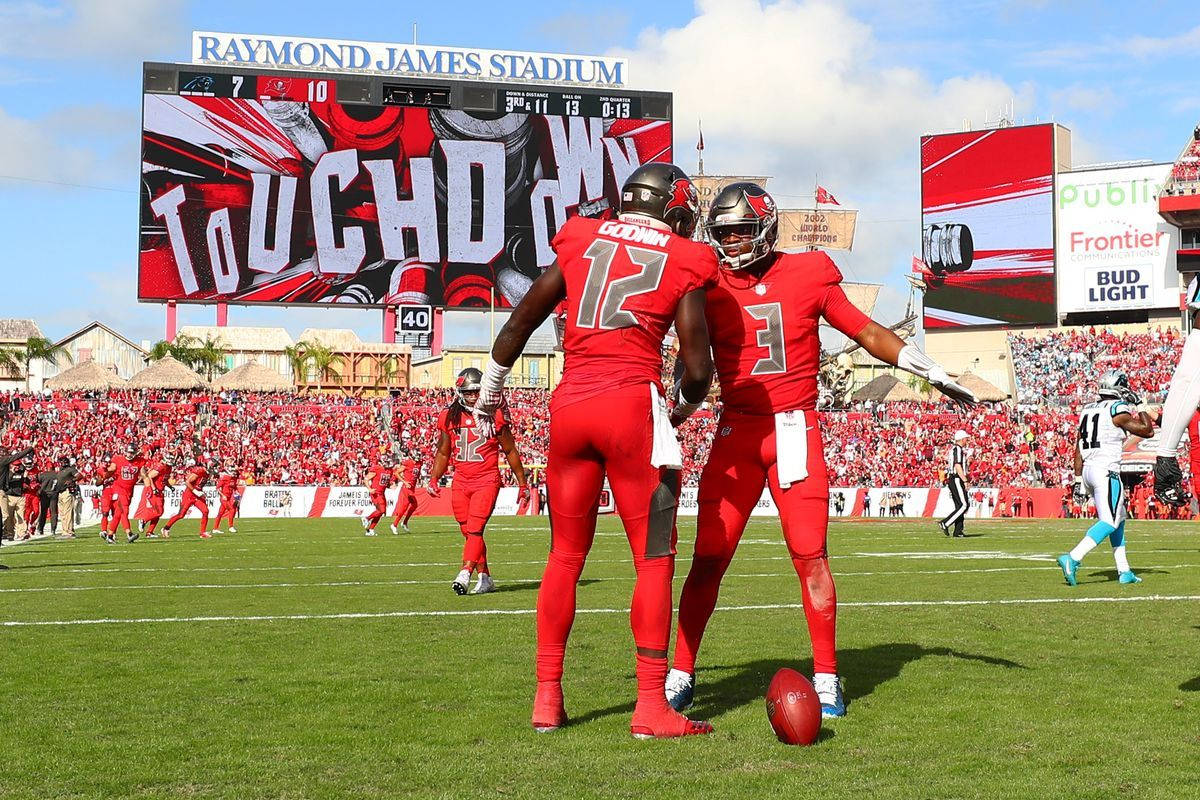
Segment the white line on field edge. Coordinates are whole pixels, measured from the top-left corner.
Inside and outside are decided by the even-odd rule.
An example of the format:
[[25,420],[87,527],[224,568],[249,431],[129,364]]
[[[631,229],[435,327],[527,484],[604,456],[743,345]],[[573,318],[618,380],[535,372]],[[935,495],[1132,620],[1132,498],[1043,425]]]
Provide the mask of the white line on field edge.
[[[35,627],[91,625],[218,622],[340,620],[427,617],[431,618],[469,616],[526,616],[536,614],[536,609],[478,609],[457,611],[447,610],[331,613],[327,614],[263,615],[233,615],[182,617],[116,618],[23,621],[15,620],[0,622],[0,627]],[[1200,595],[1149,595],[1128,597],[1044,598],[998,600],[872,601],[839,603],[839,608],[875,608],[1010,605],[1029,605],[1079,603],[1112,603],[1170,601],[1200,601]],[[801,603],[787,604],[771,604],[718,607],[717,611],[790,610],[803,608]],[[598,608],[594,609],[578,609],[576,614],[629,614],[629,608]]]

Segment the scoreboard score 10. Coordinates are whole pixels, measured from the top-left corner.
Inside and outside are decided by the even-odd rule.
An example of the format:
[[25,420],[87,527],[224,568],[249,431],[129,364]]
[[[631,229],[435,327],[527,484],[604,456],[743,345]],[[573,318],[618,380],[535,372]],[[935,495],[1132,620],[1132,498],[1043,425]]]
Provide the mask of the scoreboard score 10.
[[197,73],[181,71],[179,75],[179,95],[186,96],[251,99],[260,101],[271,100],[287,100],[301,102],[336,102],[336,81],[331,79],[270,75],[244,75],[225,73]]

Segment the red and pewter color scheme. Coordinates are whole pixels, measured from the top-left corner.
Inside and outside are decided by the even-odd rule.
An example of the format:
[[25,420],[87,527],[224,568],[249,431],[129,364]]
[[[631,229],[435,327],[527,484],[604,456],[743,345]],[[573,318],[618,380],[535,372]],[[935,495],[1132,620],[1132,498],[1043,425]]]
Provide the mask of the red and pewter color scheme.
[[795,669],[783,668],[776,672],[769,685],[765,700],[768,719],[778,739],[788,745],[811,745],[816,739],[821,729],[821,707],[816,691],[809,680]]
[[975,325],[1051,323],[1056,319],[1053,188],[1055,161],[1055,125],[1047,124],[923,137],[921,141],[923,261],[929,273],[921,272],[927,286],[924,300],[926,328],[966,327]]
[[478,117],[463,111],[338,103],[335,80],[258,76],[236,86],[223,74],[199,83],[194,78],[180,95],[147,93],[144,98],[139,299],[146,301],[277,303],[338,303],[375,306],[402,303],[487,307],[494,287],[496,305],[513,306],[555,257],[550,242],[571,215],[611,217],[623,181],[639,164],[671,159],[671,122],[526,114]]

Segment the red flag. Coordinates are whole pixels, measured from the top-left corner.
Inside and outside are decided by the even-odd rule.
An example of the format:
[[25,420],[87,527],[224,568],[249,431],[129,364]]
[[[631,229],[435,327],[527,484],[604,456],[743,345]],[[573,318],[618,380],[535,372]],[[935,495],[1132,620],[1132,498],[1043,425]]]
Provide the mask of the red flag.
[[816,201],[818,204],[841,205],[832,194],[826,189],[823,187],[817,186]]
[[929,271],[921,258],[917,256],[913,256],[912,261],[912,271],[920,273]]

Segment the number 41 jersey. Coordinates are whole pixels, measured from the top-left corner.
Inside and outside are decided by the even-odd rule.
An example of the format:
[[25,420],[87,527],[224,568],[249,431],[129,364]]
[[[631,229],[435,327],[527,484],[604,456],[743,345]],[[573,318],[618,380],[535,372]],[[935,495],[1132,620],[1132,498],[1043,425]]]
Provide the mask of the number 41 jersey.
[[1127,432],[1113,423],[1113,419],[1120,414],[1134,414],[1135,410],[1124,400],[1102,400],[1088,405],[1081,411],[1078,429],[1078,447],[1084,464],[1099,464],[1108,469],[1119,469]]
[[661,382],[663,340],[674,320],[681,297],[693,290],[708,288],[716,284],[718,267],[711,247],[647,225],[624,221],[572,217],[562,227],[552,242],[566,285],[566,321],[564,337],[564,369],[562,379],[552,399],[551,410],[619,388],[639,383]]
[[767,415],[790,410],[815,410],[818,396],[817,380],[820,358],[819,321],[823,317],[835,328],[852,339],[871,321],[849,301],[840,285],[842,277],[834,262],[823,252],[780,254],[760,277],[741,271],[722,271],[718,285],[707,292],[706,317],[725,409],[748,415]]

